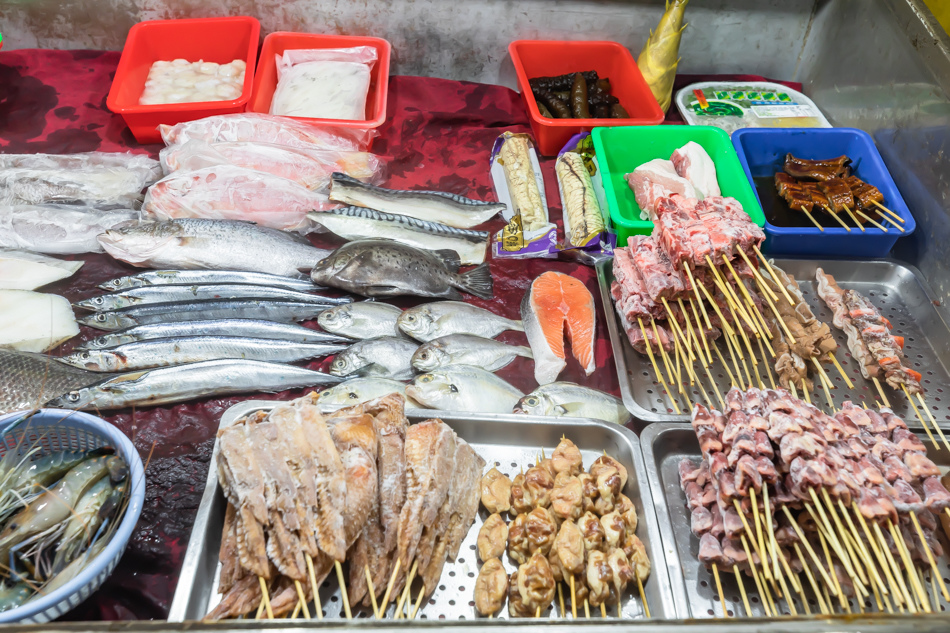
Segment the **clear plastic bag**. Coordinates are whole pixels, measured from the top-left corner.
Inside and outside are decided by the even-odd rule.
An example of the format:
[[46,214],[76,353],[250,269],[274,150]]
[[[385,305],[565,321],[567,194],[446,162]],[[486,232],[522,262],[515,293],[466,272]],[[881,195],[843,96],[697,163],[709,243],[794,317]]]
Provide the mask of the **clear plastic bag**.
[[0,247],[26,250],[38,253],[65,255],[103,251],[97,240],[99,235],[111,229],[129,225],[139,221],[140,213],[130,209],[102,210],[87,206],[50,204],[46,205],[28,205],[0,206]]
[[292,181],[266,173],[231,165],[217,165],[193,171],[173,173],[151,187],[146,196],[143,209],[149,216],[161,220],[188,218],[249,221],[262,226],[305,233],[313,227],[306,216],[309,211],[319,211],[336,206],[325,195],[310,190]]
[[209,144],[203,141],[194,140],[182,145],[176,145],[163,149],[160,154],[160,160],[166,173],[181,171],[191,171],[218,165],[233,165],[264,172],[292,180],[312,190],[325,190],[329,189],[331,173],[342,172],[365,182],[376,183],[381,179],[382,161],[372,153],[342,150],[314,150],[300,149],[268,143],[246,142],[230,142]]
[[267,114],[250,112],[215,116],[173,125],[159,125],[165,145],[183,144],[191,140],[202,140],[209,143],[246,141],[272,143],[301,149],[366,151],[377,132],[373,129],[355,129],[305,124],[284,117]]
[[121,168],[141,174],[146,179],[146,186],[162,178],[162,173],[159,163],[146,155],[129,152],[87,152],[71,154],[0,154],[0,169],[22,168],[27,169],[46,169],[81,170],[93,168]]
[[288,50],[276,59],[278,82],[270,107],[270,114],[325,119],[366,120],[366,102],[371,80],[371,70],[377,59],[377,49],[367,46],[339,49],[320,49]]

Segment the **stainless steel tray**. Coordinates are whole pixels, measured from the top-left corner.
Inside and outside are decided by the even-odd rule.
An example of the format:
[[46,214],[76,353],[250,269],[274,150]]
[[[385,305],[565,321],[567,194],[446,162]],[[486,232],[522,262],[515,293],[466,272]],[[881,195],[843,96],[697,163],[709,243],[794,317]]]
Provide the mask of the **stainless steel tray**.
[[[826,370],[836,388],[830,392],[837,408],[846,400],[873,405],[877,394],[873,383],[864,380],[847,350],[845,334],[831,324],[832,314],[816,292],[815,271],[819,266],[835,277],[843,289],[853,289],[865,294],[893,325],[895,334],[905,336],[906,365],[922,374],[927,403],[941,428],[950,429],[950,328],[946,308],[938,306],[932,291],[914,268],[892,260],[871,260],[867,261],[778,259],[774,262],[798,280],[806,300],[820,321],[828,323],[840,347],[836,356],[856,388],[850,391],[834,366],[826,366]],[[689,417],[680,398],[681,415],[676,414],[655,375],[649,359],[633,350],[623,330],[610,296],[610,285],[613,280],[612,260],[598,264],[598,278],[623,401],[635,418],[634,423],[687,421]],[[911,425],[918,419],[904,395],[885,386],[885,393],[895,412]],[[730,388],[729,377],[717,361],[710,368],[723,395]],[[819,381],[815,379],[815,390],[810,394],[813,403],[822,408],[828,407]],[[716,399],[699,364],[696,369],[710,397]],[[699,390],[686,388],[692,402],[703,402]],[[761,373],[763,381],[768,387],[767,374]],[[727,359],[725,346],[719,347]]]
[[[657,423],[649,426],[641,435],[642,449],[648,478],[656,509],[678,617],[683,618],[703,618],[722,617],[722,611],[713,577],[697,559],[699,539],[692,534],[690,527],[690,515],[685,503],[685,496],[679,485],[678,463],[684,458],[702,459],[696,435],[689,423]],[[727,608],[732,616],[745,613],[739,594],[738,586],[733,575],[720,572]],[[950,574],[948,540],[939,526],[936,532],[946,553],[938,562],[945,576]],[[929,451],[928,455],[944,472],[950,467],[950,454],[946,451]],[[753,611],[758,617],[764,615],[754,588],[749,581],[746,586]],[[941,600],[942,611],[950,610],[950,605]],[[925,435],[919,433],[923,441],[928,441]]]
[[[563,436],[570,438],[581,449],[585,464],[589,464],[605,451],[623,464],[629,473],[625,494],[634,502],[640,520],[637,533],[646,547],[654,568],[644,587],[652,618],[675,618],[671,586],[661,554],[659,529],[637,436],[625,427],[587,420],[511,415],[472,415],[431,412],[447,423],[490,464],[511,477],[533,464],[543,448],[548,456]],[[169,614],[169,622],[200,620],[218,603],[218,555],[226,502],[218,484],[217,471],[212,466],[198,512]],[[474,580],[479,568],[475,551],[478,530],[487,514],[481,509],[461,548],[458,560],[445,566],[439,588],[417,616],[422,619],[466,620],[477,618],[473,601]],[[343,618],[337,581],[332,576],[322,586],[320,596],[326,619]],[[221,425],[226,426],[254,411],[271,409],[276,403],[272,401],[248,401],[231,407],[222,417]],[[644,618],[640,599],[631,594],[623,605],[623,618]],[[413,409],[408,417],[414,422],[434,417],[428,413]],[[372,616],[372,612],[357,609],[352,615],[364,619]],[[552,607],[543,617],[560,617],[560,612]],[[505,555],[505,566],[511,573],[515,568]],[[506,609],[499,614],[499,619],[508,618]],[[214,465],[217,452],[217,442],[211,459]],[[390,605],[389,616],[394,615],[395,607]]]

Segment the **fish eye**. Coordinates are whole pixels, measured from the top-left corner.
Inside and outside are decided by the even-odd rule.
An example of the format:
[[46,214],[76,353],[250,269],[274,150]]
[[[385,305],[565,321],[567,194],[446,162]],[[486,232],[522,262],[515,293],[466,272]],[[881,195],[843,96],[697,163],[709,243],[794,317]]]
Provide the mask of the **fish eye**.
[[90,358],[90,356],[89,352],[83,352],[80,354],[80,358],[85,360]]
[[409,322],[411,322],[415,321],[415,316],[411,314],[407,314],[406,316],[406,320]]
[[530,406],[536,406],[539,402],[537,398],[532,396],[525,399],[524,403]]
[[95,318],[98,322],[105,322],[106,320],[106,315],[102,314],[97,314]]
[[73,391],[65,395],[66,400],[71,403],[75,403],[79,401],[81,397],[78,391]]
[[104,300],[101,296],[97,296],[92,299],[93,303],[97,304],[101,304],[105,301]]
[[429,352],[427,351],[423,351],[425,352],[420,353],[420,359],[425,360],[427,360],[429,357]]
[[349,398],[354,400],[359,399],[359,395],[355,392],[350,392],[348,395]]
[[450,384],[449,386],[450,392],[454,393],[458,393],[459,391],[457,387],[453,384]]
[[331,394],[332,393],[328,390],[323,392],[320,394],[320,397],[329,397]]
[[433,376],[430,374],[424,374],[418,378],[419,382],[426,383],[430,382],[433,380]]

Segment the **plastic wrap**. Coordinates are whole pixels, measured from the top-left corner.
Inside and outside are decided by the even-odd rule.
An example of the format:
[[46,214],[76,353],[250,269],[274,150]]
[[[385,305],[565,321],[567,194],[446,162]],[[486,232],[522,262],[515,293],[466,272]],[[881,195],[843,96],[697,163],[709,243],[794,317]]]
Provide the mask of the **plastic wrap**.
[[369,45],[353,48],[288,50],[276,59],[278,81],[270,107],[270,114],[289,116],[328,119],[365,120],[366,101],[371,81],[371,70],[377,59],[377,50]]
[[219,115],[172,125],[159,125],[163,140],[167,146],[186,143],[191,140],[202,140],[209,143],[246,141],[272,143],[301,149],[365,151],[377,133],[375,129],[356,129],[304,124],[284,117],[267,114],[246,112],[234,114]]
[[140,218],[140,212],[128,209],[102,211],[92,207],[72,205],[18,205],[14,206],[0,206],[0,247],[21,249],[39,253],[66,255],[103,251],[96,238],[107,230],[137,222]]
[[380,180],[382,161],[372,153],[341,150],[313,150],[297,149],[269,143],[241,142],[209,143],[196,140],[182,145],[176,145],[163,149],[159,155],[165,173],[180,171],[192,171],[217,165],[232,165],[264,172],[292,180],[312,190],[329,189],[331,173],[341,172],[365,182],[375,183]]
[[173,173],[151,187],[146,196],[143,209],[150,217],[162,220],[186,218],[222,219],[254,222],[261,226],[307,233],[312,226],[307,217],[307,212],[324,210],[336,206],[325,195],[310,190],[292,181],[266,173],[229,165],[219,165],[193,171]]
[[15,168],[49,170],[82,170],[94,168],[120,168],[142,174],[148,185],[163,177],[159,162],[143,154],[135,154],[131,152],[88,152],[71,154],[0,154],[0,169],[11,169]]
[[590,134],[586,132],[574,136],[559,154],[555,166],[561,203],[565,238],[564,243],[558,245],[560,250],[582,249],[592,254],[611,254],[617,238],[610,230],[610,223],[604,196],[601,175]]

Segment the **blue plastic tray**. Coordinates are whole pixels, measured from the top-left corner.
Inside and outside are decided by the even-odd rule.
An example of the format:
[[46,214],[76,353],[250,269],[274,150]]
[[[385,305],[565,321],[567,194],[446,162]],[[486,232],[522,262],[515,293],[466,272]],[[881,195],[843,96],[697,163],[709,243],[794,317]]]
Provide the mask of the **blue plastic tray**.
[[[772,176],[783,169],[785,155],[790,152],[797,157],[808,159],[823,159],[846,155],[852,159],[852,172],[858,177],[879,189],[884,196],[884,204],[905,220],[903,234],[876,215],[871,216],[890,229],[886,232],[867,224],[865,233],[853,225],[850,233],[841,227],[826,227],[823,232],[814,227],[785,227],[773,225],[767,216],[764,229],[767,237],[765,247],[770,254],[845,257],[853,258],[886,257],[898,239],[909,235],[914,231],[916,224],[887,169],[874,141],[865,131],[851,128],[764,129],[746,128],[732,133],[732,141],[744,170],[761,204],[761,198],[752,178]],[[848,218],[849,225],[854,223]]]

